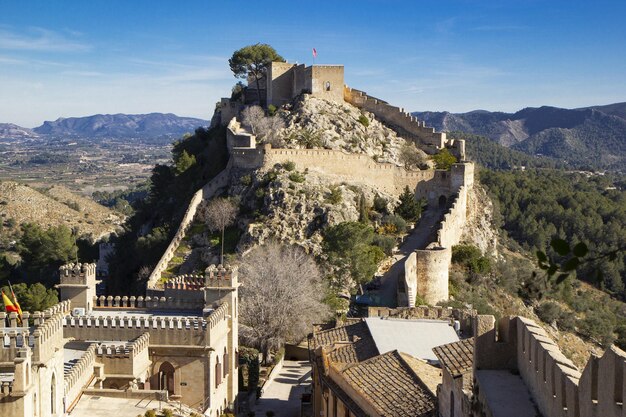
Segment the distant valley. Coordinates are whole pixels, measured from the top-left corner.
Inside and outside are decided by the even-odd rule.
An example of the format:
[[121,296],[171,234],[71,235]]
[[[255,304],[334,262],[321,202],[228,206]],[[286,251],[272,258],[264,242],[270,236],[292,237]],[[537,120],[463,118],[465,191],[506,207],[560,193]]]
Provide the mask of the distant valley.
[[181,136],[186,133],[192,133],[196,128],[209,125],[210,121],[188,117],[180,117],[170,113],[166,114],[159,113],[133,115],[125,114],[100,114],[83,117],[60,118],[54,121],[46,121],[40,126],[31,129],[25,128],[9,123],[0,123],[0,139],[5,141],[22,139],[61,138],[130,138],[149,139],[155,141],[159,139],[170,140]]
[[567,109],[544,106],[537,108],[526,108],[515,113],[493,112],[478,110],[466,113],[432,112],[415,112],[414,115],[436,129],[448,132],[463,132],[486,137],[504,146],[532,155],[542,155],[563,161],[573,168],[584,168],[625,170],[626,162],[626,102],[600,106],[594,106],[577,109]]
[[134,186],[146,181],[155,164],[169,162],[171,143],[200,127],[207,127],[211,122],[201,119],[180,117],[170,114],[151,113],[144,115],[130,115],[122,114],[64,118],[44,122],[41,126],[31,129],[8,123],[0,123],[0,180],[13,180],[37,186],[62,185],[89,196],[94,191],[110,191]]

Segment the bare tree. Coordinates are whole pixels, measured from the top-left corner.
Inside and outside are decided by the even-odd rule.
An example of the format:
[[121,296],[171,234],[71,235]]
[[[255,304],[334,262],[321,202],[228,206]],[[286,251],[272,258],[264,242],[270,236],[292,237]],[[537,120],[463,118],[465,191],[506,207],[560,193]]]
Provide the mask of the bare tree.
[[218,198],[208,202],[206,209],[206,219],[208,227],[212,230],[217,231],[221,231],[221,252],[220,263],[223,264],[224,250],[224,232],[225,228],[233,224],[238,212],[238,209],[235,203],[228,199],[224,198]]
[[276,115],[270,117],[266,116],[264,110],[259,106],[251,106],[246,108],[242,112],[242,123],[251,129],[253,134],[255,134],[260,141],[271,144],[276,147],[280,147],[284,144],[278,135],[278,132],[286,126],[282,116]]
[[246,107],[242,112],[242,123],[251,129],[253,134],[259,135],[261,126],[266,118],[264,110],[260,106],[254,105],[255,106]]
[[427,169],[427,157],[425,153],[417,148],[413,142],[406,142],[402,146],[400,150],[399,158],[400,162],[404,164],[407,169],[412,169],[416,168],[423,169]]
[[296,342],[309,333],[312,323],[326,317],[329,310],[321,301],[324,293],[321,274],[313,258],[298,247],[281,245],[276,243],[269,243],[254,249],[243,258],[239,267],[242,283],[240,313],[240,336],[242,341],[260,350],[263,354],[263,360],[267,362],[269,352],[278,348],[288,341]]

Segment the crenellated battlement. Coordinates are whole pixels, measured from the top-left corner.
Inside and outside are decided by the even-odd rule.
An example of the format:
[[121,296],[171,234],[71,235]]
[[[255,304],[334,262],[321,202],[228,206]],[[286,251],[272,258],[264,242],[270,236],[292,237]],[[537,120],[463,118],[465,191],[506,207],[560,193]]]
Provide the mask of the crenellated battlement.
[[205,281],[205,287],[210,288],[238,287],[238,266],[233,266],[211,265],[206,268],[204,277]]
[[169,279],[165,282],[164,287],[166,290],[169,289],[184,290],[193,291],[201,290],[205,284],[205,280],[203,275],[182,275]]
[[146,332],[131,342],[121,343],[98,343],[96,347],[96,356],[101,357],[128,358],[134,358],[148,348],[150,341],[150,334]]
[[96,263],[72,263],[60,266],[59,271],[61,285],[89,285],[93,282],[95,282],[96,276]]
[[93,302],[94,309],[100,309],[104,310],[113,309],[123,310],[128,309],[155,310],[177,310],[187,311],[191,310],[200,311],[205,306],[200,293],[200,298],[177,298],[173,297],[131,296],[104,296],[94,297]]
[[561,352],[557,345],[545,331],[532,320],[521,317],[504,317],[497,324],[492,316],[476,316],[477,335],[475,347],[475,369],[493,370],[498,369],[510,369],[518,371],[543,416],[587,417],[621,417],[626,410],[623,401],[626,385],[624,379],[626,372],[626,353],[613,345],[600,357],[593,355],[582,372]]
[[[28,313],[24,312],[22,316],[22,325],[18,324],[17,313],[0,313],[0,362],[11,362],[17,357],[20,349],[29,346],[33,351],[33,361],[44,362],[54,354],[54,349],[62,345],[63,336],[62,327],[62,317],[69,313],[71,305],[68,300],[57,304],[41,312]],[[8,318],[8,326],[4,325]],[[32,326],[28,324],[32,320]]]
[[72,400],[77,396],[80,391],[90,378],[93,373],[94,366],[96,361],[96,344],[92,343],[80,358],[72,367],[69,372],[64,375],[64,392],[67,397]]

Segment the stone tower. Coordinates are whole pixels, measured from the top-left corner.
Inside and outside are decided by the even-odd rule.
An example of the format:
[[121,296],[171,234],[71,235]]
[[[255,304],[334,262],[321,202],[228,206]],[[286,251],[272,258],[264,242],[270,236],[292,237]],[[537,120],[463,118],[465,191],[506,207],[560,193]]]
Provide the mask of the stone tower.
[[84,308],[86,313],[90,313],[93,308],[93,301],[96,295],[96,285],[98,282],[96,279],[96,263],[72,264],[63,265],[59,268],[60,280],[60,284],[56,286],[60,291],[60,300],[71,300],[72,307],[77,308]]
[[[205,271],[205,281],[204,290],[205,310],[210,309],[215,309],[223,305],[227,305],[228,309],[227,317],[229,325],[227,341],[226,351],[230,353],[227,358],[228,362],[228,368],[233,372],[236,368],[238,341],[238,271],[237,267],[211,265]],[[238,378],[234,377],[229,380],[227,398],[235,398],[238,392]]]

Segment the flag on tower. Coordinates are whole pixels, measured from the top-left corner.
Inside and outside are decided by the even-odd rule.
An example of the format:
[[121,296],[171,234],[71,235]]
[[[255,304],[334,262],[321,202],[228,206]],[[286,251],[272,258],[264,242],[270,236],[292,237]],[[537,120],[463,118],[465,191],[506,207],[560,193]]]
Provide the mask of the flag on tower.
[[317,58],[317,52],[315,48],[312,49],[313,58]]
[[9,280],[8,284],[12,295],[13,303],[17,308],[18,316],[21,323],[22,315],[22,310],[20,305],[14,292],[11,284]]
[[5,311],[8,313],[14,312],[19,314],[19,309],[18,309],[4,292],[3,289],[1,292],[3,301],[4,303]]

